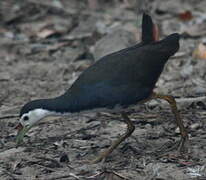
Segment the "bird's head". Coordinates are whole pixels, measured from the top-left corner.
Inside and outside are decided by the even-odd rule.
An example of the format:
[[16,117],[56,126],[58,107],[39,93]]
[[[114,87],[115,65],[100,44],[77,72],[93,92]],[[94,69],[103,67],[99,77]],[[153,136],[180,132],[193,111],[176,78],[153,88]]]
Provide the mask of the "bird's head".
[[23,106],[20,112],[20,116],[19,114],[20,119],[18,125],[17,124],[16,128],[18,131],[17,138],[16,140],[18,146],[21,142],[22,142],[23,138],[28,131],[42,119],[50,114],[49,111],[44,109],[37,105],[39,104],[38,101],[31,101]]

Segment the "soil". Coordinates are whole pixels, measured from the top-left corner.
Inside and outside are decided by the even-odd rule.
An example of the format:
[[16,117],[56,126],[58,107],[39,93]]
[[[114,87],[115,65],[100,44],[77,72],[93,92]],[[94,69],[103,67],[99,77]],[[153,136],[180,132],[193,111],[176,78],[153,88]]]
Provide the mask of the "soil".
[[[171,180],[206,179],[206,84],[206,57],[196,56],[198,44],[204,45],[206,32],[205,0],[201,0],[197,2],[193,0],[183,1],[179,0],[151,1],[120,0],[110,1],[84,1],[66,0],[22,1],[9,0],[0,2],[0,121],[0,180],[54,180],[58,179],[77,180],[120,180],[124,179],[135,180]],[[108,52],[117,50],[131,45],[135,42],[139,42],[141,31],[141,19],[143,11],[149,12],[160,29],[160,38],[171,33],[177,32],[185,35],[181,39],[179,52],[169,60],[157,84],[155,92],[172,95],[176,98],[180,113],[189,134],[188,152],[183,155],[179,153],[177,148],[172,149],[180,139],[180,134],[169,106],[165,101],[154,100],[144,104],[139,104],[126,110],[136,128],[133,134],[117,147],[108,158],[97,164],[89,164],[87,160],[92,160],[104,149],[108,148],[112,141],[125,132],[126,125],[118,113],[98,112],[92,112],[65,117],[49,117],[41,121],[39,125],[31,129],[24,138],[24,142],[20,147],[16,147],[15,138],[17,133],[14,128],[18,122],[18,113],[22,106],[27,102],[34,99],[55,97],[67,90],[79,75],[83,71]]]

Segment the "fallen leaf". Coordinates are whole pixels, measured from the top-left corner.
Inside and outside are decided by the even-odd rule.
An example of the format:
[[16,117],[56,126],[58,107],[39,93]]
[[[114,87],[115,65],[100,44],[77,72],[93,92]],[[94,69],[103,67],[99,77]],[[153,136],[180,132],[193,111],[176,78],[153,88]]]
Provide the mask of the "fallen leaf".
[[99,2],[96,0],[88,0],[88,4],[89,8],[93,10],[97,10],[99,7]]
[[0,158],[1,160],[9,157],[15,156],[15,154],[22,152],[26,149],[24,148],[21,147],[17,148],[12,148],[7,150],[0,153]]
[[10,80],[10,74],[7,72],[1,72],[0,75],[0,81],[6,81]]
[[21,161],[17,160],[13,162],[12,163],[12,170],[14,171],[19,167],[21,166]]
[[47,49],[46,47],[47,51],[53,51],[57,50],[62,47],[65,46],[69,45],[68,44],[68,42],[58,42],[60,43],[52,44],[48,46],[47,45]]
[[187,10],[188,11],[185,11],[181,13],[178,14],[179,19],[183,21],[188,21],[192,19],[193,17],[191,11]]
[[202,43],[201,42],[195,50],[194,49],[193,55],[195,58],[202,59],[206,59],[206,46]]
[[89,177],[88,178],[88,179],[97,180],[101,179],[104,180],[121,180],[125,179],[123,180],[128,180],[128,178],[123,176],[120,174],[114,171],[110,171],[104,170],[106,171],[100,172],[98,173]]
[[46,38],[52,35],[53,34],[57,33],[56,32],[55,30],[48,29],[44,29],[42,30],[39,32],[38,32],[37,36],[40,38]]
[[191,26],[192,25],[187,26],[189,25],[184,26],[183,29],[183,33],[192,37],[198,37],[205,36],[206,34],[206,24],[203,22],[199,23],[198,23]]

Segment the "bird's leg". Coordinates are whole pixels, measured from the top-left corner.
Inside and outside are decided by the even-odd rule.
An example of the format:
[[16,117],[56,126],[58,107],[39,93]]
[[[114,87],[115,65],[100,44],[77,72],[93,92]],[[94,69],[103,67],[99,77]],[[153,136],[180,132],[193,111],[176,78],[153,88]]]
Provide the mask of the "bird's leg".
[[111,146],[100,154],[97,158],[90,162],[91,163],[96,163],[102,160],[108,156],[119,144],[132,134],[135,128],[135,127],[132,122],[129,118],[126,113],[121,113],[122,116],[127,125],[127,129],[126,133],[120,136],[117,140],[113,142]]
[[156,98],[166,100],[169,104],[174,115],[175,115],[175,119],[178,127],[179,127],[181,135],[181,140],[179,146],[179,148],[180,152],[184,152],[186,149],[185,145],[188,141],[188,134],[183,124],[183,122],[178,111],[175,99],[173,96],[166,95],[162,95],[154,93],[153,94],[151,97],[153,99],[158,99]]

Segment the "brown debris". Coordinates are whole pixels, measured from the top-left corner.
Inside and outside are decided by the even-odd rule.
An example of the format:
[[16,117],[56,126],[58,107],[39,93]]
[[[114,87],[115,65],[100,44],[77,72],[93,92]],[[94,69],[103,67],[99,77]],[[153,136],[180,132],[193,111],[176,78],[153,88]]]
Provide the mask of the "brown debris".
[[192,12],[188,10],[183,12],[182,12],[178,14],[179,19],[183,21],[188,21],[192,19],[193,17],[192,13],[190,13]]
[[206,46],[204,44],[200,43],[194,51],[193,54],[194,57],[200,59],[204,59],[205,61],[206,57]]

